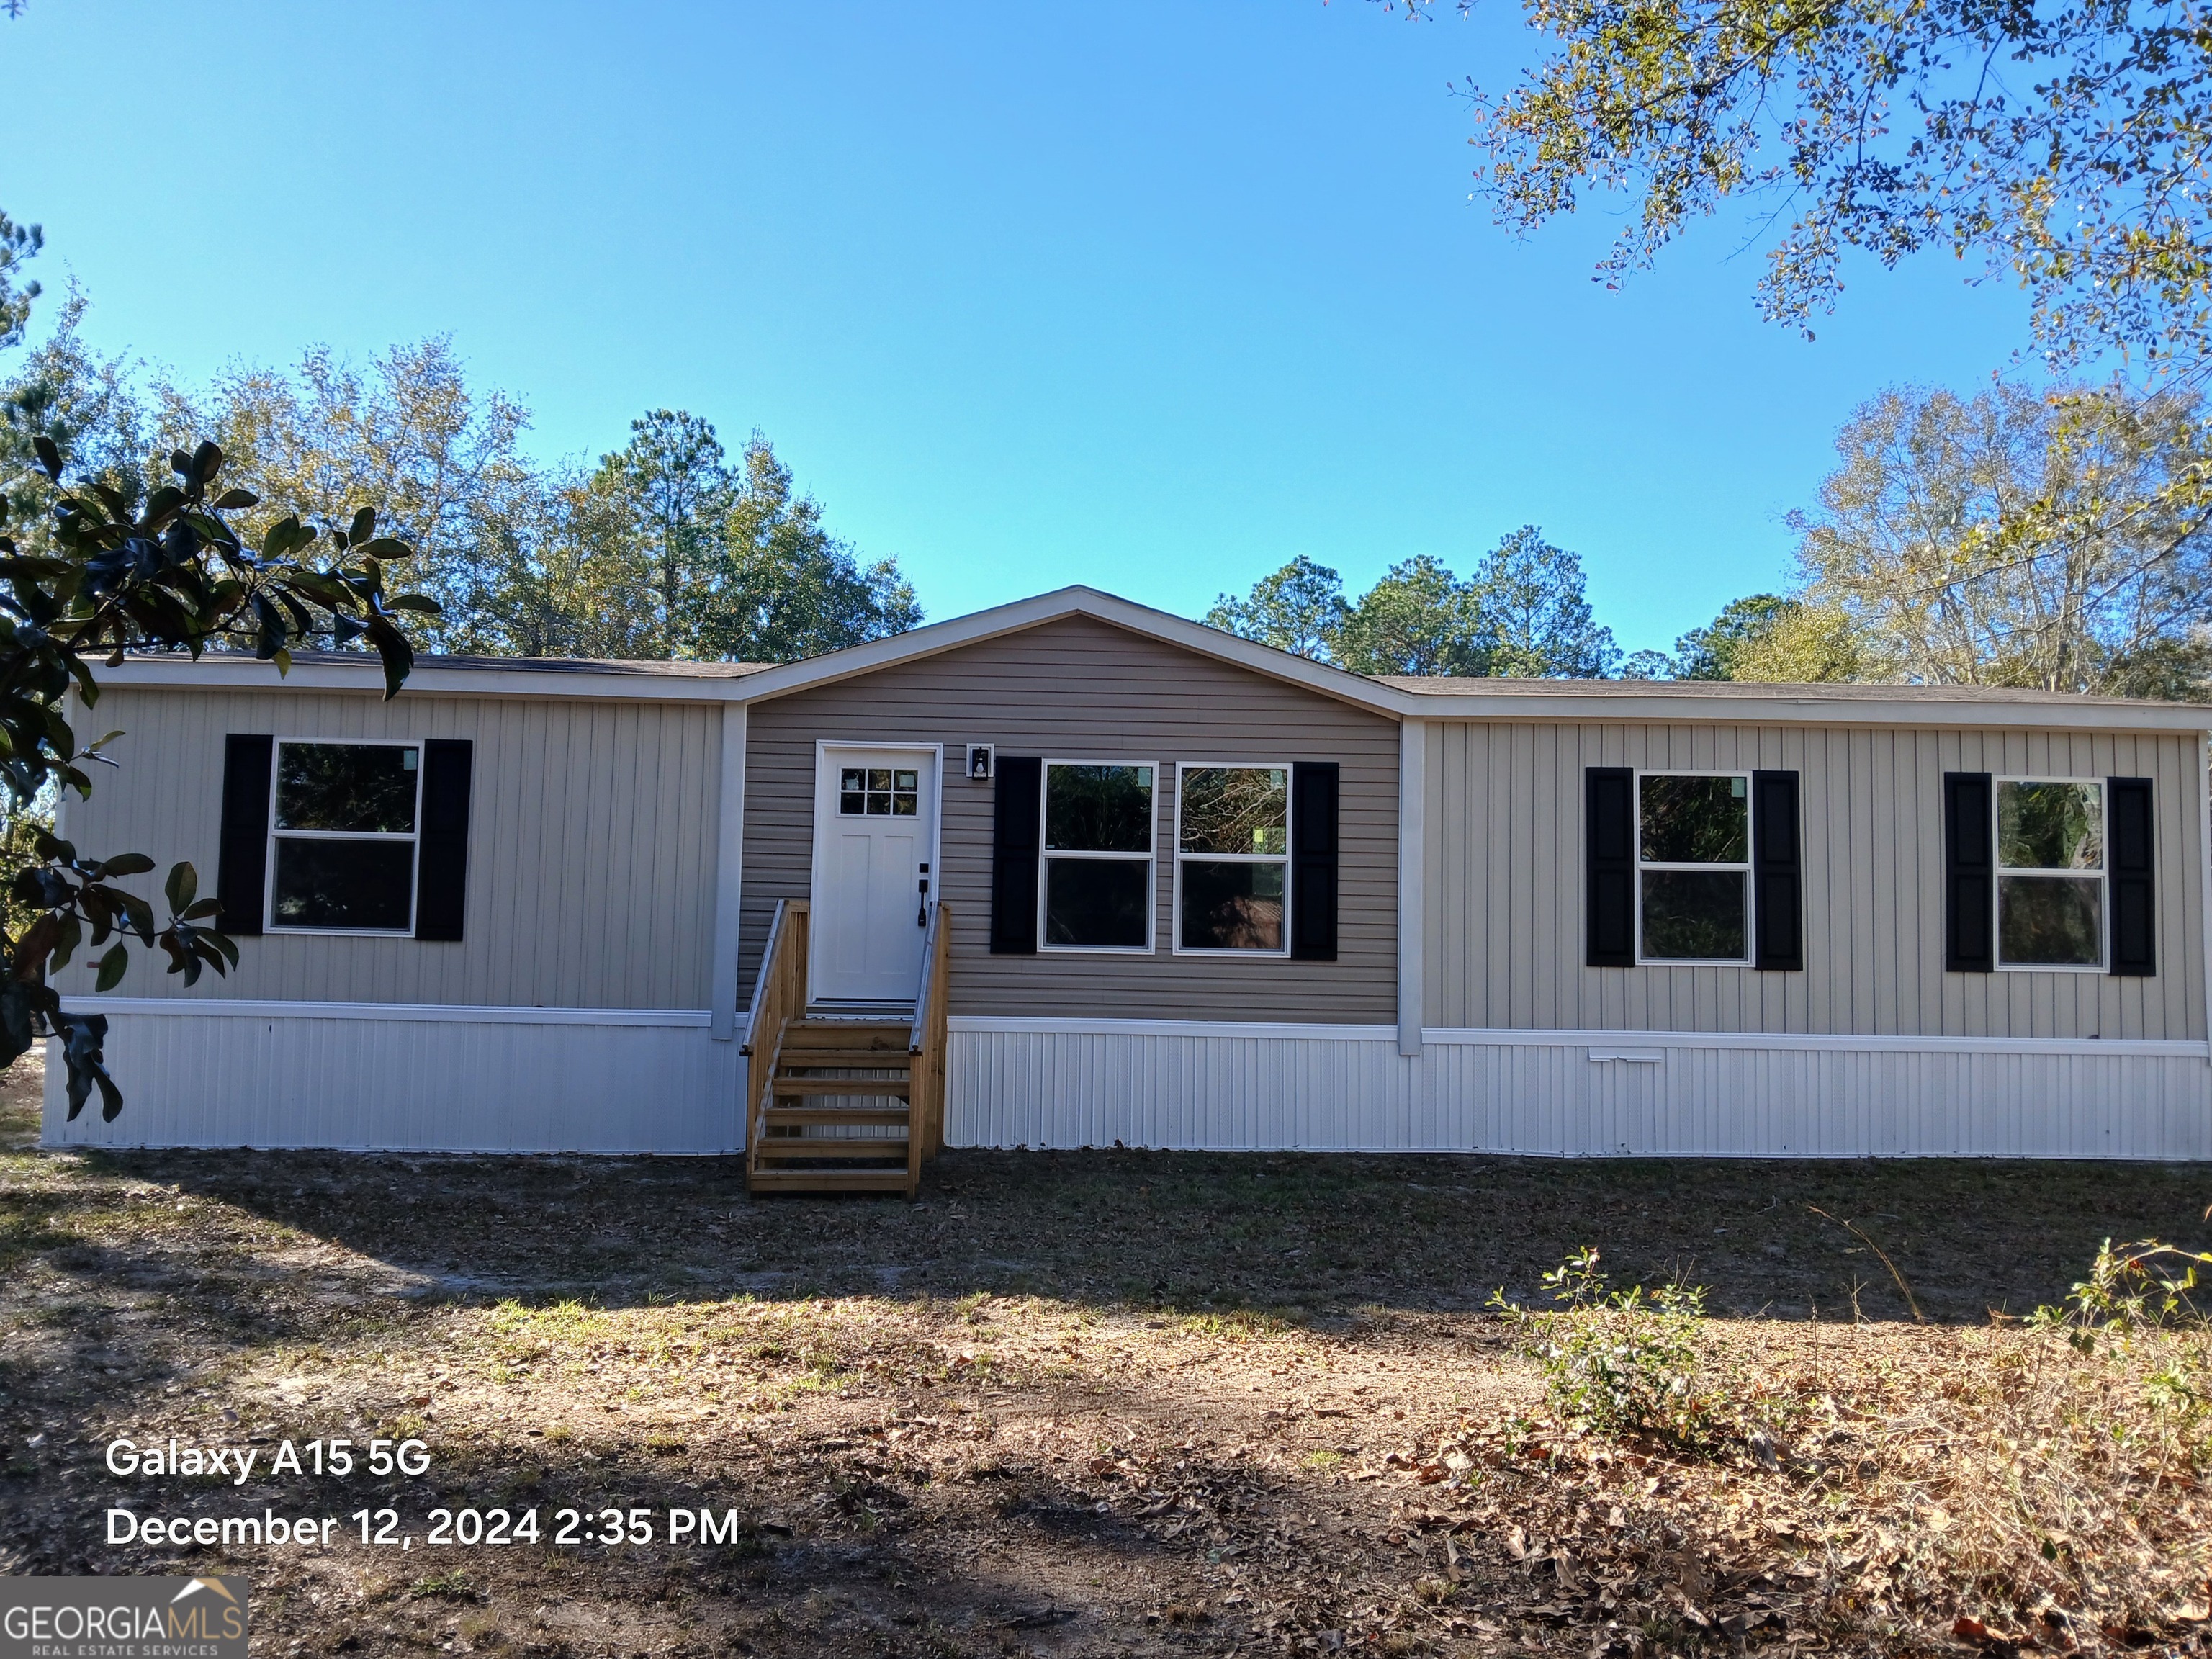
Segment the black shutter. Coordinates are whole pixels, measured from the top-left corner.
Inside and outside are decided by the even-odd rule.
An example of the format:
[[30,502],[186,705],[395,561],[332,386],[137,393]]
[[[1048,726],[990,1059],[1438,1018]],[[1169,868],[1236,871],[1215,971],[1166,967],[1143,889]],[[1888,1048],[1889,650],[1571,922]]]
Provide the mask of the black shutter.
[[428,740],[424,744],[415,937],[424,941],[458,942],[464,938],[473,744],[465,740]]
[[1754,771],[1752,781],[1753,878],[1755,898],[1755,968],[1761,970],[1803,970],[1802,870],[1799,773],[1789,770]]
[[1338,953],[1339,837],[1339,765],[1335,763],[1300,763],[1291,768],[1292,811],[1291,823],[1291,955],[1297,959],[1334,961]]
[[1031,757],[1009,757],[1000,754],[996,759],[990,951],[994,954],[1033,954],[1036,950],[1042,758]]
[[2115,777],[2108,780],[2106,852],[2111,907],[2110,972],[2115,975],[2152,976],[2155,974],[2154,905],[2154,841],[2151,779]]
[[1945,863],[1945,967],[1948,971],[1982,973],[1994,971],[1993,928],[1995,893],[1991,777],[1986,773],[1945,773],[1943,781]]
[[1585,855],[1586,859],[1586,961],[1591,967],[1626,967],[1634,965],[1635,847],[1635,785],[1632,768],[1586,768]]
[[222,905],[216,921],[220,931],[234,936],[252,936],[263,933],[270,824],[270,801],[274,738],[269,735],[229,734],[226,740],[216,894]]

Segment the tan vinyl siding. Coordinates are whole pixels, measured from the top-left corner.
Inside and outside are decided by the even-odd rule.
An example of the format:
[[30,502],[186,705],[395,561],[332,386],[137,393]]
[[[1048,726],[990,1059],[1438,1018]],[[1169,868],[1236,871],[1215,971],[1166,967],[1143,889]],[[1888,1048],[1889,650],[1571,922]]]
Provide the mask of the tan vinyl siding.
[[[747,998],[776,899],[809,895],[817,741],[944,744],[953,775],[945,781],[940,896],[954,908],[952,1010],[956,1014],[1380,1024],[1395,1020],[1397,725],[1386,718],[1089,619],[1067,619],[750,708],[749,711],[743,996]],[[1159,765],[1158,949],[1151,955],[990,956],[988,947],[994,788],[957,775],[963,744],[994,742],[1001,754],[1149,761]],[[1179,957],[1172,953],[1171,785],[1177,761],[1239,758],[1340,763],[1340,959],[1334,963]]]
[[[2202,929],[2204,899],[2197,814],[2203,810],[2201,741],[2195,737],[1838,727],[1432,722],[1427,739],[1425,1024],[1443,1027],[2200,1040],[2206,1033]],[[1802,773],[1806,970],[1790,974],[1705,966],[1594,969],[1583,966],[1583,769],[1597,765],[1719,769],[1790,769]],[[2157,975],[2146,980],[2068,971],[1949,975],[1942,969],[1942,775],[1957,770],[2048,776],[2141,775],[2154,778],[2157,858]]]
[[[94,796],[69,806],[67,832],[88,856],[137,850],[155,858],[161,871],[133,884],[153,896],[171,860],[192,860],[205,891],[216,882],[225,736],[465,738],[474,742],[467,910],[462,943],[272,933],[240,941],[241,964],[228,981],[207,975],[191,992],[161,970],[160,954],[138,954],[117,994],[517,1006],[704,1008],[708,999],[721,711],[702,705],[427,696],[407,693],[390,704],[358,694],[110,690],[78,728],[125,732],[110,750],[121,769],[93,768]],[[64,991],[90,988],[89,973],[73,966],[61,976]]]

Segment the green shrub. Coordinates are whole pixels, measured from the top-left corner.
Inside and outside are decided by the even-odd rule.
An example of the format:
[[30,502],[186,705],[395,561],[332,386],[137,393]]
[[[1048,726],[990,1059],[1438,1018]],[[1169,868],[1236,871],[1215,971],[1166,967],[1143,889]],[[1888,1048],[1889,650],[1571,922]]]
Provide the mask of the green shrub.
[[1653,1289],[1609,1290],[1595,1249],[1586,1247],[1545,1276],[1543,1282],[1558,1310],[1530,1311],[1494,1292],[1489,1304],[1515,1322],[1529,1340],[1528,1352],[1541,1367],[1551,1410],[1564,1422],[1607,1435],[1651,1437],[1685,1449],[1707,1449],[1725,1436],[1712,1395],[1700,1385],[1698,1342],[1705,1318],[1704,1288],[1674,1282]]
[[2212,1253],[2192,1252],[2152,1239],[2124,1245],[2117,1250],[2106,1237],[2093,1263],[2089,1279],[2075,1283],[2063,1305],[2039,1307],[2029,1322],[2035,1329],[2063,1334],[2073,1346],[2084,1354],[2094,1353],[2101,1340],[2108,1347],[2146,1329],[2207,1329],[2207,1317],[2192,1299],[2202,1268],[2212,1266]]

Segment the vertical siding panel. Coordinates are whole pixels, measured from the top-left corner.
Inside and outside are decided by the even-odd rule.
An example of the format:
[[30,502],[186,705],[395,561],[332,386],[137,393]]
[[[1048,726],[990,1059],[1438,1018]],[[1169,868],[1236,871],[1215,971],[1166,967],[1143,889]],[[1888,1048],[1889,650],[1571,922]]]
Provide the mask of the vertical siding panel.
[[99,780],[94,798],[72,810],[71,831],[89,848],[144,851],[161,866],[189,858],[210,884],[219,837],[221,756],[225,733],[256,730],[298,738],[457,736],[475,744],[466,939],[456,945],[408,939],[270,934],[242,942],[239,971],[187,989],[141,955],[118,990],[120,995],[323,1001],[589,1006],[704,1006],[710,940],[699,908],[712,891],[710,796],[702,785],[701,736],[713,712],[698,704],[628,704],[627,739],[650,766],[601,753],[618,739],[605,704],[407,693],[388,705],[373,696],[283,690],[175,693],[123,687],[108,691],[99,708],[103,726],[125,729],[114,749],[122,769]]

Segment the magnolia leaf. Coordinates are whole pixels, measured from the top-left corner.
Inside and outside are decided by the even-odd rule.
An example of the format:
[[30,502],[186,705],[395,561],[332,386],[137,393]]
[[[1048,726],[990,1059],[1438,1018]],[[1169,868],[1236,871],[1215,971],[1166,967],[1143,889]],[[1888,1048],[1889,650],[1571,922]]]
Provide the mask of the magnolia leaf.
[[181,913],[191,906],[197,896],[197,872],[190,861],[180,861],[173,866],[165,885],[165,890],[173,915]]
[[385,701],[396,697],[411,669],[413,659],[412,646],[392,623],[381,615],[368,618],[364,631],[381,659],[386,684]]
[[110,877],[134,875],[151,872],[155,866],[155,862],[149,855],[135,853],[126,853],[105,860],[103,864],[104,874]]
[[370,541],[374,535],[377,515],[373,507],[364,506],[356,512],[352,520],[348,532],[349,542],[356,547]]
[[220,511],[239,510],[251,507],[258,504],[259,498],[250,490],[234,487],[223,492],[213,504],[215,509]]
[[102,994],[108,992],[121,980],[127,967],[128,953],[126,947],[118,942],[99,958],[97,964],[98,973],[95,987],[96,992]]

